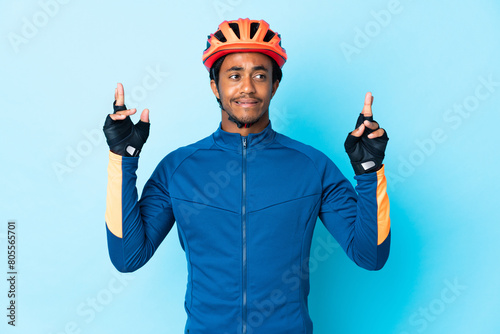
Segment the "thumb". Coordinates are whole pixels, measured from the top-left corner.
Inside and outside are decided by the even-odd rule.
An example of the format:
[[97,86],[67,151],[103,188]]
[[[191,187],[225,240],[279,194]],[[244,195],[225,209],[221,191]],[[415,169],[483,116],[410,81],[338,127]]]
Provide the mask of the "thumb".
[[149,123],[149,109],[144,109],[142,113],[141,112],[140,120],[144,122]]
[[360,137],[363,133],[365,128],[365,125],[363,124],[361,124],[358,128],[351,132],[350,134],[356,137]]

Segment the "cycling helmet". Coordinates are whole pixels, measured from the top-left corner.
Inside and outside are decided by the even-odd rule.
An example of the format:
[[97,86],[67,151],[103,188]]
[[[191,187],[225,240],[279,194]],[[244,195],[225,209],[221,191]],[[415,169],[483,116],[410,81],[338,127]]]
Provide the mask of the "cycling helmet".
[[209,71],[215,61],[226,54],[238,52],[258,52],[268,55],[276,61],[280,68],[283,66],[287,59],[286,51],[281,46],[281,38],[279,34],[269,29],[269,24],[263,20],[254,20],[241,19],[222,22],[215,33],[208,36],[207,47],[203,53],[202,60],[205,66]]

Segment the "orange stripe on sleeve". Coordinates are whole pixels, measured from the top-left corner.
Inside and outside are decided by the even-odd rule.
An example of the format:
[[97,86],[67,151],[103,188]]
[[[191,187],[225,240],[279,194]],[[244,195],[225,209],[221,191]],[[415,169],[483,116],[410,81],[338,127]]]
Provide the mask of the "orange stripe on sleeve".
[[111,233],[120,238],[122,238],[122,156],[115,154],[110,151],[109,153],[108,178],[105,219],[107,226]]
[[387,183],[386,178],[384,172],[384,164],[381,169],[377,171],[377,205],[378,209],[377,211],[378,233],[378,241],[377,245],[383,243],[389,234],[390,230],[390,208],[389,199],[386,191],[387,187]]

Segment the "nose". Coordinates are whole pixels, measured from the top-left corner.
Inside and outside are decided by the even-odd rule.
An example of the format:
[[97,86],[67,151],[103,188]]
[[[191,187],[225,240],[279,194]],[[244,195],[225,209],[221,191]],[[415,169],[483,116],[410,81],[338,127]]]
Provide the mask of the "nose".
[[250,76],[245,76],[241,81],[241,88],[240,86],[241,93],[250,94],[255,93],[255,86],[253,80],[254,79]]

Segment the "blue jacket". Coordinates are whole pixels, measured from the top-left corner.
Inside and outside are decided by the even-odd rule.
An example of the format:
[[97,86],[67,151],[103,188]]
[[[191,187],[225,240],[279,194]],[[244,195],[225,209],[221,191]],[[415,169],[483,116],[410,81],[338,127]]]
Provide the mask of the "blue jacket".
[[176,221],[181,245],[185,252],[188,265],[188,283],[185,298],[185,308],[188,318],[184,333],[195,334],[280,334],[312,334],[312,326],[307,303],[309,288],[308,262],[314,228],[318,217],[352,260],[361,267],[371,270],[381,269],[388,258],[390,242],[389,204],[383,167],[377,172],[355,176],[357,182],[356,191],[331,160],[322,152],[274,131],[270,123],[263,131],[246,136],[221,130],[221,126],[211,135],[197,142],[171,152],[161,161],[144,187],[140,202],[135,187],[138,158],[123,157],[110,153],[106,219],[109,253],[114,266],[121,272],[134,271],[147,263]]

